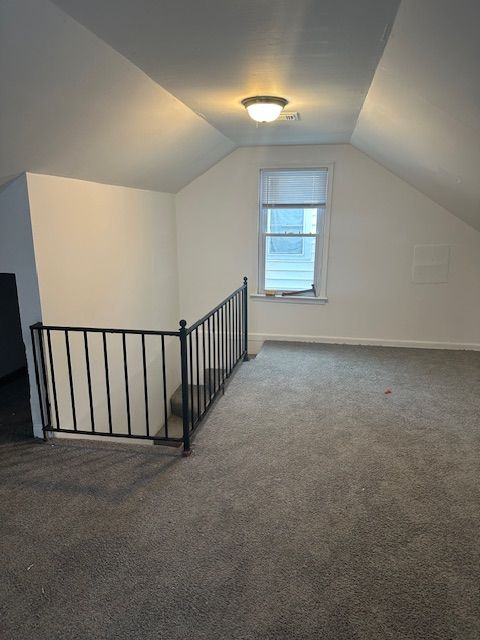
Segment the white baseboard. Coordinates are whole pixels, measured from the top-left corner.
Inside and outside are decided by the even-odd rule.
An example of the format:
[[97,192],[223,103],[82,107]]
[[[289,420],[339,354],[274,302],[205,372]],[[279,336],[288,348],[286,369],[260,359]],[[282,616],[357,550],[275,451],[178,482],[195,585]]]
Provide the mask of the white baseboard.
[[[47,437],[49,440],[60,439],[94,440],[96,441],[124,443],[128,442],[136,444],[148,445],[152,445],[153,441],[140,438],[130,438],[118,437],[107,435],[83,434],[76,433],[72,430],[71,432],[67,432],[47,431]],[[33,433],[34,437],[40,438],[44,437],[42,425],[35,424],[37,425],[33,425]]]
[[77,440],[89,440],[91,441],[116,443],[145,445],[150,446],[154,444],[153,440],[149,440],[140,438],[133,438],[118,437],[107,435],[83,434],[79,434],[72,431],[71,433],[50,431],[46,433],[48,440],[62,439]]
[[408,340],[386,339],[321,336],[299,335],[263,334],[253,333],[249,335],[249,352],[253,354],[258,353],[265,341],[276,341],[339,344],[412,348],[455,350],[463,350],[480,351],[480,343],[468,343],[446,342]]

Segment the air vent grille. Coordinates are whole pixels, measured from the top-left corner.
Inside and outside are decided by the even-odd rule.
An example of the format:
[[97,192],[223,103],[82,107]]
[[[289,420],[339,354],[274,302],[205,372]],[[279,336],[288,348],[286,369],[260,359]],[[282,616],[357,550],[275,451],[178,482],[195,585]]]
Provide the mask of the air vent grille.
[[299,118],[299,113],[297,112],[289,112],[283,111],[279,116],[276,121],[297,121],[301,118]]

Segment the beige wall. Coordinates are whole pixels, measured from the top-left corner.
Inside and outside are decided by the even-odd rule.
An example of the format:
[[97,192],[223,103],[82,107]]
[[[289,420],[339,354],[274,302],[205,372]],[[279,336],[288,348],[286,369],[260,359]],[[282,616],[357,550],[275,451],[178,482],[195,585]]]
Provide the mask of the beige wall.
[[[480,347],[480,233],[466,224],[349,145],[241,148],[235,151],[177,194],[176,200],[181,314],[191,321],[240,284],[242,275],[249,275],[251,292],[257,288],[258,171],[266,167],[312,167],[334,162],[331,229],[327,289],[329,302],[324,305],[297,304],[250,299],[250,329],[252,344],[267,337],[327,341],[420,346]],[[414,284],[410,278],[414,244],[451,244],[450,280],[444,284]]]
[[[173,195],[28,173],[28,185],[34,245],[39,284],[43,323],[48,324],[86,327],[104,327],[128,329],[177,330],[179,318],[174,200]],[[144,431],[143,378],[140,337],[132,336],[127,338],[132,418],[137,434]],[[121,337],[108,336],[113,411],[116,430],[126,431],[124,378]],[[78,428],[90,429],[83,334],[71,336],[71,345]],[[96,424],[97,429],[107,430],[107,413],[104,366],[101,340],[98,335],[89,337]],[[161,427],[163,415],[161,380],[160,339],[147,338],[147,354],[151,400],[151,420],[156,429]],[[63,427],[72,425],[72,412],[68,386],[68,376],[64,335],[51,334],[57,379],[65,383],[58,385],[60,421]],[[169,367],[169,394],[178,383],[177,340],[167,340]]]
[[75,324],[82,326],[106,326],[149,329],[176,328],[178,317],[177,269],[174,206],[174,195],[42,175],[28,174],[28,188],[43,317],[44,323]]

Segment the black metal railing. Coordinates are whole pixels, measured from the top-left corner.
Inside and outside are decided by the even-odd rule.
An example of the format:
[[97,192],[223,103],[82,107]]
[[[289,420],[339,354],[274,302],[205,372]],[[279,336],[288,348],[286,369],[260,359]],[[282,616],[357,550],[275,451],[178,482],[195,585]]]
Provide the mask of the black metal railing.
[[188,328],[184,320],[180,321],[181,366],[184,447],[187,452],[190,448],[189,443],[190,437],[219,394],[224,392],[226,382],[240,361],[248,359],[248,333],[247,278],[244,278],[244,284],[203,317]]
[[[240,362],[248,359],[248,316],[247,277],[243,284],[206,315],[189,327],[182,319],[178,331],[164,331],[74,327],[37,324],[31,326],[34,362],[44,437],[50,432],[153,440],[160,444],[183,447],[185,455],[189,455],[191,437],[219,394],[224,392],[226,382]],[[177,406],[176,397],[181,398]]]

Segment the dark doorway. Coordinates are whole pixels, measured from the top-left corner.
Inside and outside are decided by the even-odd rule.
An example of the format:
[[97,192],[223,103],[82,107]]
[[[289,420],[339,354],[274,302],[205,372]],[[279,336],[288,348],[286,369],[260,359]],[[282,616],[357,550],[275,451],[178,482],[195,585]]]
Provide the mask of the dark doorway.
[[33,436],[33,432],[30,405],[30,394],[25,347],[23,340],[15,275],[11,274],[0,274],[0,440],[16,440]]

